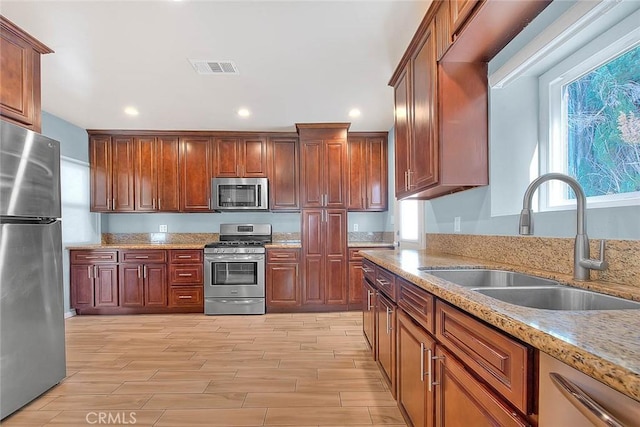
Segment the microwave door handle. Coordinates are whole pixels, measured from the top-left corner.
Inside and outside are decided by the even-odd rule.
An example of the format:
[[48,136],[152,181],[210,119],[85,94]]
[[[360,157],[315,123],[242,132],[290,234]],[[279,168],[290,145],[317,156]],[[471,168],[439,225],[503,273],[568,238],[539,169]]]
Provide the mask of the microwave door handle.
[[256,184],[255,187],[255,207],[259,207],[261,206],[260,199],[260,185]]

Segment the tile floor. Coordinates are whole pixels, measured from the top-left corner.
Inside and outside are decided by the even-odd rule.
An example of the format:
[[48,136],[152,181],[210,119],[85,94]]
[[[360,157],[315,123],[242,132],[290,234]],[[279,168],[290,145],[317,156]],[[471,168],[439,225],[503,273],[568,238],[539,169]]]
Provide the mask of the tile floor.
[[362,314],[358,312],[338,313],[272,314],[261,316],[148,315],[124,316],[78,316],[66,320],[67,354],[67,379],[24,408],[1,422],[2,426],[57,426],[124,425],[168,427],[207,426],[347,426],[356,425],[379,426],[405,426],[403,419],[362,337]]

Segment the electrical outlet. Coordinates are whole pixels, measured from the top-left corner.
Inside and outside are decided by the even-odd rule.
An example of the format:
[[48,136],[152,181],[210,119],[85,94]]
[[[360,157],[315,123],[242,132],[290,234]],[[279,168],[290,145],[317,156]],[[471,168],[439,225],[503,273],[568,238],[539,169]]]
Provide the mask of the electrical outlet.
[[454,217],[454,232],[459,233],[461,230],[461,217],[457,216],[459,217]]
[[356,232],[359,230],[359,227],[357,223],[354,223],[353,226],[353,231]]
[[159,228],[159,232],[167,232],[168,230],[168,226],[166,225],[160,225]]

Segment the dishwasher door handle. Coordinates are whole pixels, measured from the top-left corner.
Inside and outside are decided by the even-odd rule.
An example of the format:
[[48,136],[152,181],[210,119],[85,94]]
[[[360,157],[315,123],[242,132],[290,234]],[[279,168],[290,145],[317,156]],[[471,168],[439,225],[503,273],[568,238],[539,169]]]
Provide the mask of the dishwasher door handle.
[[624,427],[624,425],[593,399],[575,384],[563,376],[552,371],[549,376],[554,384],[565,397],[587,418],[596,426],[601,427]]

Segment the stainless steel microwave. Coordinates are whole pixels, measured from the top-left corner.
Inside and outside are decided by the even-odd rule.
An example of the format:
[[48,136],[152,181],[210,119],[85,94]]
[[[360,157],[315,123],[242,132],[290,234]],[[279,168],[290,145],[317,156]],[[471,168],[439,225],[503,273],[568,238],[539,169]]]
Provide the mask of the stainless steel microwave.
[[213,209],[222,211],[227,210],[268,210],[268,178],[212,178],[212,193]]

